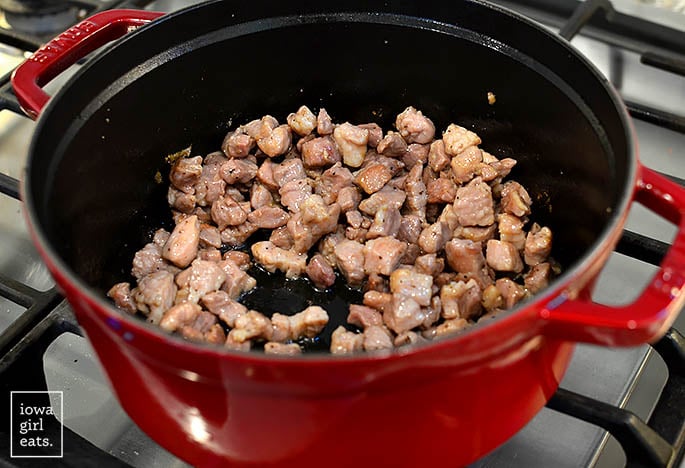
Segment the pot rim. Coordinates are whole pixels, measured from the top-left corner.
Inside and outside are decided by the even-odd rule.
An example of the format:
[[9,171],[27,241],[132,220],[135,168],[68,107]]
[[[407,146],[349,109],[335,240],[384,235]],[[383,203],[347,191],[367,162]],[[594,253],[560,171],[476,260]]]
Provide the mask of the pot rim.
[[[513,317],[532,311],[535,304],[543,305],[562,297],[568,287],[594,267],[599,271],[604,264],[596,265],[602,253],[613,249],[617,238],[616,233],[623,225],[629,206],[632,202],[640,163],[637,153],[637,142],[634,129],[626,108],[618,92],[604,75],[581,53],[570,42],[538,25],[531,20],[506,8],[480,0],[462,0],[492,10],[537,31],[564,48],[590,72],[607,94],[614,106],[624,131],[627,152],[629,157],[627,174],[618,205],[611,214],[598,239],[575,263],[552,282],[544,291],[506,311],[501,312],[492,320],[480,321],[457,334],[438,338],[422,343],[388,350],[370,352],[366,351],[340,355],[328,353],[306,353],[296,356],[269,355],[262,353],[230,350],[216,345],[190,342],[177,335],[165,332],[156,326],[122,312],[78,276],[61,258],[48,240],[36,211],[31,188],[31,162],[34,154],[37,137],[50,122],[51,114],[69,88],[76,85],[92,64],[107,59],[109,51],[136,40],[158,24],[174,21],[186,14],[223,1],[212,0],[207,2],[190,6],[166,15],[132,32],[82,66],[59,90],[48,103],[39,117],[29,148],[28,160],[21,183],[21,198],[25,205],[25,215],[33,241],[58,283],[62,281],[77,290],[87,301],[96,306],[100,315],[120,323],[160,345],[168,345],[187,353],[239,361],[249,364],[262,364],[274,362],[296,365],[308,364],[351,363],[394,360],[409,355],[417,355],[446,349],[455,346],[467,336],[474,337],[495,327],[506,328],[506,323]],[[540,331],[540,327],[530,327],[530,333],[516,341],[517,343]],[[543,321],[536,315],[531,314],[530,321]],[[226,28],[238,26],[245,23],[237,23]]]

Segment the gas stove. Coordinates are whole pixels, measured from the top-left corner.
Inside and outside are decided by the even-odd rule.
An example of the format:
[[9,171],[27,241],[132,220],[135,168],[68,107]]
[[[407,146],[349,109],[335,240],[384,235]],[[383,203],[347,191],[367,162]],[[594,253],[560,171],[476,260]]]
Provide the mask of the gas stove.
[[[0,80],[0,192],[0,297],[0,365],[1,411],[7,411],[11,391],[58,391],[62,394],[63,459],[10,458],[9,427],[0,427],[0,459],[2,466],[81,466],[85,463],[116,466],[155,467],[186,466],[183,462],[153,442],[131,421],[118,404],[87,340],[83,336],[67,303],[61,298],[30,240],[25,227],[17,188],[35,124],[22,115],[9,83],[10,71],[48,38],[80,18],[107,8],[142,8],[171,12],[196,1],[75,0],[71,1],[0,1],[0,73],[6,73]],[[672,330],[656,345],[614,350],[579,344],[559,392],[529,424],[505,444],[471,466],[476,467],[562,467],[681,466],[685,436],[685,345],[681,332],[685,332],[685,313],[681,313]],[[636,0],[497,0],[493,2],[528,16],[565,37],[594,63],[614,84],[626,102],[637,132],[640,158],[646,165],[667,175],[677,182],[685,185],[685,18],[683,2]],[[598,279],[594,300],[615,305],[632,301],[651,278],[675,233],[675,227],[637,204],[631,210],[622,240]],[[48,87],[54,91],[69,76],[69,72]]]

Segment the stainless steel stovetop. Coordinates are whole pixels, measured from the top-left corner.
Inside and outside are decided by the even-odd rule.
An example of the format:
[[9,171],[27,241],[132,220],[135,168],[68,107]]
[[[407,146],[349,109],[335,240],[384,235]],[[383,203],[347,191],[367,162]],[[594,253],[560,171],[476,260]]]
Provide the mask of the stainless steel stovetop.
[[[63,390],[64,407],[63,424],[106,452],[135,467],[161,467],[184,466],[182,462],[153,442],[134,425],[117,403],[87,341],[79,335],[67,332],[60,335],[51,343],[43,357],[43,369],[33,369],[29,372],[44,372],[49,390]],[[619,445],[606,431],[577,419],[546,408],[521,431],[504,445],[472,466],[477,467],[576,467],[581,466],[616,467],[625,465],[626,459]],[[562,383],[563,388],[631,410],[644,419],[649,417],[667,378],[666,366],[658,355],[648,346],[626,349],[609,349],[579,344],[567,374]],[[685,77],[641,65],[638,53],[590,38],[582,32],[571,42],[614,82],[625,99],[680,115],[685,114]],[[42,291],[50,289],[54,284],[30,242],[23,220],[21,203],[3,195],[0,204],[0,273]],[[635,119],[641,158],[647,166],[685,180],[685,134],[670,130]],[[626,303],[634,299],[656,270],[655,266],[615,252],[600,277],[594,300],[612,304]],[[35,123],[4,109],[0,114],[0,172],[20,179]],[[682,31],[685,44],[685,15],[676,12],[678,5],[673,2],[671,10],[660,9],[644,1],[614,0],[616,10],[639,15]],[[639,206],[633,206],[626,228],[669,244],[675,233],[673,226]],[[0,332],[8,327],[23,314],[26,309],[0,296]],[[0,46],[0,73],[10,70],[24,58],[24,54],[10,47]],[[146,7],[155,10],[172,11],[196,1],[158,1]],[[675,327],[685,333],[685,313],[681,313]],[[496,2],[526,12],[517,2]],[[69,308],[63,301],[57,308]]]

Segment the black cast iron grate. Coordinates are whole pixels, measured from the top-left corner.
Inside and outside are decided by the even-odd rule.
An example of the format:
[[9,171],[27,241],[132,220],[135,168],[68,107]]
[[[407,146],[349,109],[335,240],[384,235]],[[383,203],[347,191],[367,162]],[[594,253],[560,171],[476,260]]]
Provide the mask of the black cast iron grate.
[[[682,462],[685,449],[685,338],[673,328],[652,348],[667,362],[669,378],[649,421],[643,421],[631,412],[561,388],[548,403],[548,407],[594,424],[607,430],[621,443],[630,467],[654,466],[671,468]],[[512,6],[535,18],[560,26],[560,34],[568,40],[581,30],[590,36],[640,53],[642,63],[685,76],[685,40],[680,32],[616,12],[608,0],[566,1],[542,0],[509,0],[500,3]],[[48,390],[44,373],[26,369],[41,369],[43,356],[49,345],[61,334],[67,332],[81,334],[78,324],[68,308],[57,306],[62,298],[55,288],[42,292],[0,274],[0,295],[26,309],[19,319],[0,335],[0,393],[8,399],[12,389]],[[95,464],[102,466],[126,466],[123,462],[96,447],[69,429],[64,427],[64,457],[37,464],[38,459],[9,459],[9,435],[7,425],[0,425],[0,464],[12,466],[51,466],[72,467]],[[669,247],[667,243],[625,230],[615,251],[657,266]],[[628,109],[634,118],[685,134],[685,117],[627,101]],[[151,0],[70,0],[70,4],[82,9],[88,15],[111,8],[143,8]],[[29,52],[34,51],[49,38],[27,34],[0,28],[0,43]],[[9,73],[0,78],[0,109],[23,114],[12,90]],[[18,180],[0,173],[0,193],[19,200]],[[7,404],[0,404],[0,420],[7,421],[9,417]],[[685,186],[685,180],[667,176],[678,183]]]

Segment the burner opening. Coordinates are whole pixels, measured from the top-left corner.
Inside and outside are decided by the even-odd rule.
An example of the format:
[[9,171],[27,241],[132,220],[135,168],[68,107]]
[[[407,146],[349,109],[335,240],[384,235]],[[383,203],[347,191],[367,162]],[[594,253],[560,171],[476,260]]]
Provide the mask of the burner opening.
[[59,32],[68,28],[78,20],[79,8],[68,2],[61,0],[0,0],[0,9],[4,14],[5,19],[10,28],[20,32],[35,34],[47,34]]

